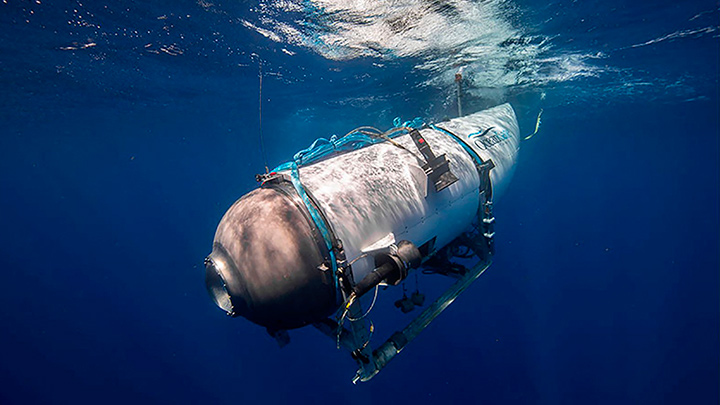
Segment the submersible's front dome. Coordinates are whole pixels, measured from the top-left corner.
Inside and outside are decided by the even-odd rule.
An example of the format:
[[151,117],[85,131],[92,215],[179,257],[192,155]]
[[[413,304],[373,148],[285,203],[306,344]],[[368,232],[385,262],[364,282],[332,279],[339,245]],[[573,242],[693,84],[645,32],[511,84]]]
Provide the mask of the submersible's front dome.
[[240,199],[226,212],[219,225],[215,236],[212,252],[206,260],[206,286],[215,303],[232,316],[242,316],[253,322],[273,330],[298,328],[326,317],[337,308],[336,291],[331,272],[322,270],[321,265],[326,261],[327,251],[324,247],[322,237],[313,225],[302,202],[291,187],[274,186],[256,189]]

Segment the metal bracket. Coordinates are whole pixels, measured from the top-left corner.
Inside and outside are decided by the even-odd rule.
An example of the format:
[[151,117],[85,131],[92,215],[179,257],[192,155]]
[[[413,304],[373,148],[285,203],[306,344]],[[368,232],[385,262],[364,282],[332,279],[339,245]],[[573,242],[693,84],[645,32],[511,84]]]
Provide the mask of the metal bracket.
[[435,191],[439,192],[458,181],[458,178],[450,171],[449,162],[445,154],[438,156],[435,155],[426,141],[417,129],[412,129],[409,133],[416,146],[423,156],[426,162],[422,167],[428,177],[433,183],[435,187]]

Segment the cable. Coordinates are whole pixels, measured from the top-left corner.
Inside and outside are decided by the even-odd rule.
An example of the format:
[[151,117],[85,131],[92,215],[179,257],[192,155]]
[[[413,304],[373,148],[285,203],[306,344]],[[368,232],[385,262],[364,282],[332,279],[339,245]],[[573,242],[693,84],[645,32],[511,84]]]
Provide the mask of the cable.
[[[378,295],[379,285],[376,285],[374,295],[371,304],[365,313],[361,316],[357,318],[354,318],[349,315],[349,308],[358,298],[353,292],[350,296],[345,305],[341,316],[337,322],[336,343],[337,348],[340,349],[340,340],[342,333],[345,319],[354,322],[359,321],[367,317],[374,307]],[[372,337],[373,327],[372,321],[370,321],[371,327],[371,335]],[[368,344],[367,343],[361,348],[363,348]]]
[[363,319],[370,313],[374,306],[377,298],[378,294],[379,285],[376,285],[375,288],[374,296],[371,304],[367,311],[361,316],[357,318],[353,318],[347,315],[347,319],[351,321],[352,322],[358,321]]
[[374,127],[370,126],[363,126],[356,128],[348,132],[345,136],[348,136],[356,132],[357,132],[366,133],[362,131],[372,131],[377,134],[382,134],[382,131]]
[[262,72],[262,63],[261,59],[258,59],[258,66],[259,88],[258,108],[259,116],[259,136],[262,156],[263,158],[266,174],[270,173],[269,172],[266,153],[264,145],[263,133],[262,128],[262,81],[263,77]]
[[369,321],[370,324],[369,329],[369,333],[368,338],[360,348],[360,350],[362,350],[366,348],[372,338],[372,337],[374,333],[374,325],[372,321]]
[[348,267],[351,266],[357,261],[368,256],[368,254],[366,253],[364,253],[354,259],[348,263]]
[[462,117],[463,113],[462,112],[462,88],[461,83],[463,78],[462,73],[464,67],[461,67],[455,75],[455,81],[457,89],[457,99],[458,117]]

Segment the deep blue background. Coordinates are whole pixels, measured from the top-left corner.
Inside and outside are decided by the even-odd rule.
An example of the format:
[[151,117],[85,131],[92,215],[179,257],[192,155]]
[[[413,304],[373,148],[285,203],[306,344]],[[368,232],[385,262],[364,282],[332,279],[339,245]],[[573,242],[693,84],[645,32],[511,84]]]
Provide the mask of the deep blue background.
[[[546,99],[539,103],[531,85],[508,94],[520,112],[544,106],[542,132],[522,146],[515,177],[507,193],[496,204],[497,253],[493,267],[374,380],[353,387],[354,362],[315,329],[292,332],[293,343],[281,351],[262,329],[244,320],[226,318],[206,296],[202,260],[209,251],[217,221],[235,199],[255,187],[254,174],[263,170],[258,137],[256,52],[266,63],[264,127],[270,165],[280,163],[315,139],[366,124],[387,128],[395,116],[423,115],[439,120],[454,113],[447,100],[454,87],[418,86],[432,74],[412,69],[412,60],[329,61],[303,48],[290,58],[276,44],[190,2],[93,4],[93,16],[110,35],[93,37],[96,47],[72,51],[59,49],[94,36],[69,23],[79,2],[36,5],[30,2],[0,4],[0,266],[0,403],[290,403],[459,403],[717,403],[719,386],[719,135],[717,2],[631,6],[620,3],[520,3],[531,32],[554,36],[555,52],[605,52],[603,75],[545,85]],[[670,33],[696,29],[704,18],[716,31],[678,37],[638,48],[626,48]],[[145,43],[181,43],[187,51],[179,57],[145,52]],[[175,21],[184,37],[168,39],[158,15],[185,16],[194,17]],[[372,314],[381,324],[400,292],[389,291]],[[228,3],[225,10],[248,19],[257,18],[249,5]],[[482,98],[468,100],[468,108],[484,106]],[[624,81],[634,84],[626,93],[617,90]],[[525,132],[535,117],[520,118]]]

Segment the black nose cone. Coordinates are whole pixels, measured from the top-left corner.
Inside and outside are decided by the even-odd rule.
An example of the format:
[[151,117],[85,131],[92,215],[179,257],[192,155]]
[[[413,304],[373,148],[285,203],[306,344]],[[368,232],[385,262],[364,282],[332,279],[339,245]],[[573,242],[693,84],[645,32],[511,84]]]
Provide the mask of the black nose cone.
[[329,271],[319,269],[328,258],[322,241],[300,200],[287,190],[272,188],[260,188],[241,198],[226,212],[217,229],[212,252],[206,261],[206,285],[211,296],[218,306],[233,316],[243,316],[253,322],[271,329],[290,329],[300,327],[328,316],[336,309],[338,304],[334,281]]

